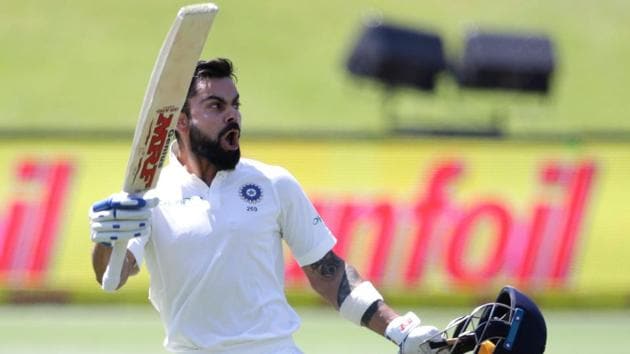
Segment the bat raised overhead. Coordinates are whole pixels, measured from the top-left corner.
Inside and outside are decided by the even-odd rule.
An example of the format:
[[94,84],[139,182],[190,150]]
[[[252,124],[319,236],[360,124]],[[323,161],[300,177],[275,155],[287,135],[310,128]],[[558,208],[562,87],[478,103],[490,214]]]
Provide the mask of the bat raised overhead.
[[[123,191],[130,194],[139,195],[154,187],[159,177],[159,173],[168,152],[168,147],[178,117],[184,102],[194,69],[203,49],[215,16],[218,10],[217,6],[211,3],[183,6],[179,11],[165,39],[154,66],[144,98],[135,130],[129,159],[124,180]],[[119,285],[121,271],[126,252],[127,245],[123,242],[114,242],[111,257],[103,277],[102,288],[106,291],[114,291]]]

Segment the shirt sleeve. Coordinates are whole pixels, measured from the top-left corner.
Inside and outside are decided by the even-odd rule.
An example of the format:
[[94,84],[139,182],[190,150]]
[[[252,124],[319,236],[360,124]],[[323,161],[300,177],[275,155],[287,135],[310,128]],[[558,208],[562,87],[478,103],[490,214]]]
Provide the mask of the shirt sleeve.
[[276,179],[276,191],[281,207],[280,221],[282,236],[285,241],[288,245],[293,255],[300,266],[305,266],[313,263],[321,259],[325,254],[331,250],[336,243],[336,239],[332,234],[301,187],[296,179],[289,172],[286,171]]

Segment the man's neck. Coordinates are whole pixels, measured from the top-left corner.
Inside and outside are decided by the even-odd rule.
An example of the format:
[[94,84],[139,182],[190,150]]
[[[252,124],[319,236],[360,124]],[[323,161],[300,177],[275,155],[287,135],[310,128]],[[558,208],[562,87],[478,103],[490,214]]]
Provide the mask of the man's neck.
[[178,149],[176,152],[176,156],[178,160],[184,167],[188,172],[196,176],[206,183],[209,187],[216,176],[218,170],[215,165],[210,162],[206,159],[198,157],[190,151],[186,149]]
[[200,175],[197,176],[204,181],[208,186],[210,186],[218,171],[215,165],[211,163],[207,160],[203,158],[199,158],[198,161],[199,161],[198,165],[200,166]]

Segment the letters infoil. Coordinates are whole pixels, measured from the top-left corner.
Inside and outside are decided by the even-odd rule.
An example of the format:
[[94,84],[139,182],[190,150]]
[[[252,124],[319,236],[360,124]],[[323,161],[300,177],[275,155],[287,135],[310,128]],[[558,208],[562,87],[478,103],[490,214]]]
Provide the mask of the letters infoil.
[[[499,188],[491,190],[466,190],[466,198],[456,192],[473,173],[475,166],[466,160],[460,159],[440,162],[429,167],[416,186],[409,190],[409,199],[401,201],[392,197],[366,198],[333,196],[313,199],[321,216],[339,240],[334,251],[353,260],[363,275],[378,283],[389,286],[421,287],[441,281],[447,286],[480,286],[508,282],[527,287],[550,289],[569,285],[581,251],[582,239],[586,235],[593,191],[597,181],[597,168],[593,161],[564,162],[556,161],[544,162],[530,172],[531,191],[520,200],[509,199],[510,193]],[[4,228],[0,236],[0,282],[35,283],[43,280],[53,255],[59,226],[63,219],[59,213],[68,195],[74,163],[63,160],[48,162],[23,160],[16,171],[19,185],[41,189],[41,198],[29,199],[23,194],[8,200],[3,212]],[[151,135],[151,145],[158,153],[160,144],[167,143],[168,131],[162,128],[168,126],[171,116],[163,116]],[[290,264],[287,271],[287,285],[299,286],[305,281],[302,271],[290,257]],[[150,156],[145,162],[149,171],[161,162],[157,153]]]
[[[530,204],[527,208],[517,207],[515,202],[501,196],[501,190],[475,191],[474,199],[461,199],[451,191],[466,180],[467,174],[475,166],[467,166],[463,160],[450,160],[438,163],[431,168],[425,180],[421,180],[417,191],[409,191],[415,196],[411,202],[382,198],[375,200],[361,200],[317,199],[316,205],[322,216],[338,239],[336,250],[341,256],[356,257],[356,248],[364,249],[356,263],[364,265],[360,271],[373,281],[390,286],[416,287],[426,285],[428,275],[439,273],[439,278],[450,286],[477,286],[508,281],[527,287],[551,288],[566,286],[577,253],[596,173],[596,165],[591,161],[568,163],[556,161],[544,162],[532,173],[535,195],[526,197]],[[287,274],[288,280],[298,283],[302,281],[299,269],[293,263]]]

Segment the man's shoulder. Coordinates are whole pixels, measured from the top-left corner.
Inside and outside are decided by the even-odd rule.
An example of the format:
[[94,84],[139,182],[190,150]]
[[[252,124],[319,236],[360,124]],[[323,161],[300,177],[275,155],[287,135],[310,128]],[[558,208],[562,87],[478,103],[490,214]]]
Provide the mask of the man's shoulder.
[[241,176],[247,179],[256,175],[259,181],[264,179],[265,183],[269,183],[272,187],[283,199],[291,196],[297,193],[303,193],[300,185],[296,178],[285,168],[280,166],[268,164],[263,162],[251,159],[241,159],[239,166],[242,174]]
[[273,181],[274,180],[285,178],[290,176],[288,170],[283,167],[276,165],[269,164],[261,161],[249,158],[241,158],[239,165],[239,169],[241,173],[245,174],[254,175],[258,175],[265,178]]

